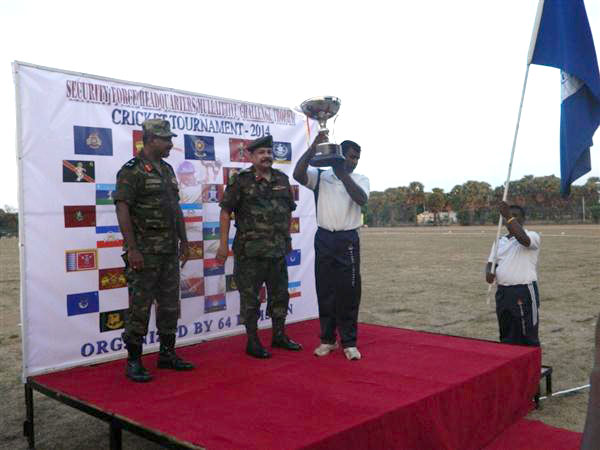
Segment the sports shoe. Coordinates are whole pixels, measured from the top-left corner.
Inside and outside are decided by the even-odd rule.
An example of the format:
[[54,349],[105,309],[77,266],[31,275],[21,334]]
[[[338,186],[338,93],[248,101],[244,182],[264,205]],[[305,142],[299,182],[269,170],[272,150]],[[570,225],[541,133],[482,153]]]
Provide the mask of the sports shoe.
[[350,360],[359,360],[361,359],[361,355],[357,348],[355,347],[346,347],[348,348],[344,348],[344,353],[347,359]]
[[337,342],[333,344],[331,344],[321,343],[314,351],[314,355],[317,356],[325,356],[329,354],[332,351],[338,348],[338,346]]

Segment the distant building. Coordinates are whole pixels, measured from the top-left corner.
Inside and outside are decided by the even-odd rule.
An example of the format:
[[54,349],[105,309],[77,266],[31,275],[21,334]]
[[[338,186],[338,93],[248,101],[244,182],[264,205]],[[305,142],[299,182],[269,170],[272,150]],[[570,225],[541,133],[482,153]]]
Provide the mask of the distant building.
[[[444,211],[437,213],[438,223],[446,225],[453,224],[457,223],[457,214],[453,211]],[[430,225],[435,223],[435,216],[433,212],[429,211],[425,211],[417,215],[417,224],[421,224],[425,225],[430,224]]]

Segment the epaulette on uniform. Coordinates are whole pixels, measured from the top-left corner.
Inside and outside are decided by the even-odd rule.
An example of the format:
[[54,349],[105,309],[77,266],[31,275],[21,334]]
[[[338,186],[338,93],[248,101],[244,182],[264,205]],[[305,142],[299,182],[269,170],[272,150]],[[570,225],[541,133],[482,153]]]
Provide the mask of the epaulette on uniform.
[[136,167],[135,166],[138,160],[138,157],[134,157],[124,164],[123,167],[130,168]]

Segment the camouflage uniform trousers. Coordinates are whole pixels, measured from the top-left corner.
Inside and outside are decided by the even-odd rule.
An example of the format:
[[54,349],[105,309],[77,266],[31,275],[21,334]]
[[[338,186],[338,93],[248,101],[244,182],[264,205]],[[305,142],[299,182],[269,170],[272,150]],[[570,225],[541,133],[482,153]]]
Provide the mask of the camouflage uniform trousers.
[[144,254],[144,269],[135,271],[126,263],[125,275],[128,283],[129,299],[129,308],[124,331],[122,336],[124,341],[140,344],[148,331],[151,304],[156,300],[156,325],[160,335],[176,334],[177,324],[180,313],[179,285],[180,281],[179,262],[177,255],[173,254],[152,255]]
[[245,325],[248,332],[256,331],[260,306],[259,293],[261,287],[265,282],[267,290],[267,313],[274,322],[279,321],[284,322],[287,315],[289,301],[287,264],[284,256],[267,258],[235,256],[234,261],[234,277],[240,296],[240,322]]

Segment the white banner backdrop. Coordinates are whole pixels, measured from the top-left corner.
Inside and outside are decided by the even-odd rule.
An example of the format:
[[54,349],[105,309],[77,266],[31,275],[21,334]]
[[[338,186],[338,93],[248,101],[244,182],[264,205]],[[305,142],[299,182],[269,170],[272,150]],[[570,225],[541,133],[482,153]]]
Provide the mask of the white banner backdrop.
[[[193,247],[193,257],[181,272],[181,317],[178,323],[178,343],[189,343],[240,332],[244,329],[239,324],[239,295],[232,280],[233,261],[230,255],[223,271],[214,263],[219,237],[219,200],[231,172],[250,166],[242,147],[249,141],[270,133],[274,139],[275,167],[288,174],[297,195],[297,206],[292,223],[293,251],[288,257],[290,301],[288,323],[318,316],[313,273],[313,237],[316,227],[312,192],[297,184],[291,177],[294,165],[307,146],[310,134],[314,135],[316,123],[310,120],[309,133],[305,115],[291,109],[218,98],[186,92],[19,63],[14,63],[17,105],[17,146],[20,176],[21,308],[23,332],[23,377],[63,368],[116,358],[125,352],[120,336],[128,300],[121,256],[122,241],[111,196],[119,169],[141,146],[141,123],[148,118],[168,119],[176,136],[168,162],[173,166],[178,178],[188,237]],[[156,349],[158,345],[153,310],[145,349]],[[259,327],[270,327],[263,303]],[[236,231],[231,226],[230,243]]]

